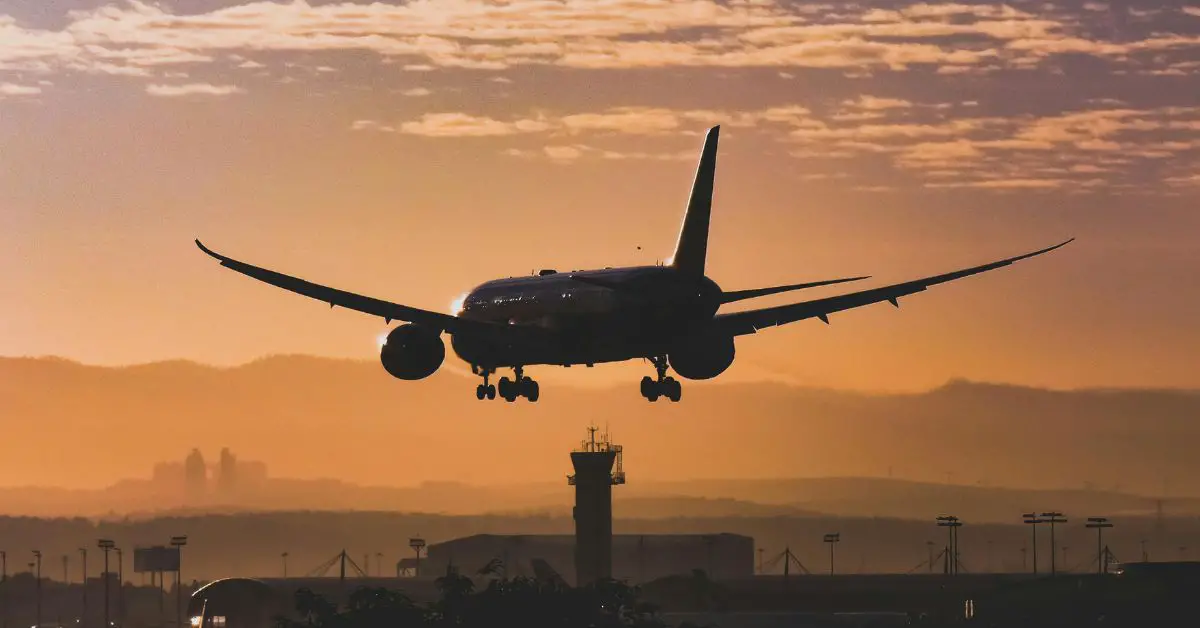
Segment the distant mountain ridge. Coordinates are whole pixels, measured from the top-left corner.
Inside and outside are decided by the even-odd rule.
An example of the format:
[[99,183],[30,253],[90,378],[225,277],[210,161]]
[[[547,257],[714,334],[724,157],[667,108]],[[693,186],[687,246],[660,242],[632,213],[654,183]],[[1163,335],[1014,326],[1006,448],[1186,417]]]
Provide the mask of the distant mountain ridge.
[[[749,482],[751,478],[905,478],[931,485],[1015,486],[1042,489],[1073,488],[1175,498],[1200,493],[1200,464],[1191,447],[1200,435],[1200,392],[1167,390],[1050,390],[957,381],[924,393],[874,394],[791,387],[769,382],[689,385],[680,404],[649,404],[637,396],[636,384],[601,390],[547,385],[538,405],[476,401],[471,380],[446,371],[420,382],[395,381],[371,362],[284,355],[226,369],[179,361],[113,368],[82,365],[55,358],[0,358],[0,411],[7,437],[0,445],[0,483],[12,486],[107,486],[119,478],[145,477],[154,462],[178,458],[195,445],[211,456],[224,446],[269,464],[272,477],[338,478],[363,489],[330,488],[350,494],[438,479],[494,487],[545,483],[553,495],[565,490],[567,451],[583,437],[586,424],[608,425],[624,448],[630,483],[617,494],[648,484],[719,476],[718,482]],[[721,497],[814,510],[833,508],[839,497],[807,498],[778,483],[761,495],[750,484],[732,485],[725,494],[684,491],[681,495]]]

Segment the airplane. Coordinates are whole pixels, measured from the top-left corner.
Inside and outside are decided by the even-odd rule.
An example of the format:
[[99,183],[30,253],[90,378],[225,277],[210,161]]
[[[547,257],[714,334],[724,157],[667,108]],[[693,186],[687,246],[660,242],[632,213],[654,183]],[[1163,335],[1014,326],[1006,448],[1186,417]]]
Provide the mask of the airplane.
[[[722,305],[763,296],[866,279],[853,277],[726,292],[704,274],[720,126],[714,126],[707,132],[674,252],[670,259],[657,265],[563,272],[542,270],[534,275],[488,281],[468,292],[449,314],[416,308],[325,286],[239,261],[212,251],[197,238],[196,246],[227,268],[272,285],[336,306],[384,318],[385,323],[404,322],[389,331],[379,353],[384,370],[400,380],[419,380],[434,374],[445,361],[446,350],[442,335],[448,333],[453,350],[483,381],[475,388],[477,398],[538,401],[540,385],[523,370],[532,365],[573,366],[647,359],[657,375],[642,377],[640,394],[651,403],[662,397],[678,403],[682,386],[667,370],[689,380],[709,380],[726,371],[735,359],[735,338],[769,328],[815,317],[828,325],[830,314],[885,301],[898,308],[900,299],[946,282],[998,268],[1063,247],[1075,238],[1041,250],[961,270],[892,285],[797,303],[719,314]],[[513,369],[514,378],[502,377],[497,388],[489,379],[500,368]]]

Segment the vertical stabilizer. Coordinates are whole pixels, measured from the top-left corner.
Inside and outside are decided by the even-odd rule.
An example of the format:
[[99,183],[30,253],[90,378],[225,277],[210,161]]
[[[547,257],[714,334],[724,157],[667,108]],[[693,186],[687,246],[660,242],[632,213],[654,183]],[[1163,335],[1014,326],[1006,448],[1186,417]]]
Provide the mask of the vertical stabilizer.
[[719,130],[720,126],[714,126],[707,133],[688,204],[676,247],[670,265],[688,274],[703,276],[704,272],[710,220]]

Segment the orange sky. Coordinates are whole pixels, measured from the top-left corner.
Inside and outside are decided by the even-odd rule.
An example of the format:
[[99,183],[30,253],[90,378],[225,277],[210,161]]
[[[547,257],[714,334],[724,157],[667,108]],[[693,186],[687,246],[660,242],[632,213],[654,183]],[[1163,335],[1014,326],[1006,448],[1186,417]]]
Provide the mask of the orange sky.
[[[954,377],[1049,386],[1199,386],[1200,216],[1200,11],[1175,5],[1072,5],[1047,12],[1035,5],[900,4],[836,11],[799,3],[629,0],[621,3],[415,2],[405,6],[196,0],[154,6],[77,0],[27,7],[0,2],[0,299],[0,355],[59,355],[102,365],[180,358],[229,365],[280,352],[374,359],[383,321],[293,296],[220,269],[191,245],[194,236],[226,254],[327,284],[441,311],[461,292],[487,279],[530,271],[650,263],[671,253],[704,128],[723,123],[708,273],[726,289],[868,274],[875,285],[973,265],[1077,237],[1077,242],[1048,256],[915,295],[895,310],[886,304],[741,338],[731,378],[775,377],[802,384],[861,389],[924,389]],[[580,384],[640,377],[643,366],[544,374]]]

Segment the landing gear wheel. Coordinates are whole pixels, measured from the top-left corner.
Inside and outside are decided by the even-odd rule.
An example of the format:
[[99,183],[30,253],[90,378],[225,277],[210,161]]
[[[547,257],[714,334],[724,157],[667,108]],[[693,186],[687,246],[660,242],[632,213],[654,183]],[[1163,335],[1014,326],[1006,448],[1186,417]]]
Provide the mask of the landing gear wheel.
[[662,387],[664,391],[663,395],[673,402],[678,402],[681,398],[681,386],[678,381],[671,377],[667,377],[662,383]]
[[657,401],[659,397],[665,397],[673,402],[678,402],[681,398],[681,384],[672,377],[665,376],[668,367],[666,358],[661,356],[652,358],[657,374],[657,378],[646,376],[641,379],[640,388],[642,396],[651,402]]
[[476,391],[476,396],[478,400],[489,399],[494,399],[496,395],[496,386],[489,383],[489,377],[495,370],[476,365],[472,365],[472,373],[483,377],[483,383],[477,386]]
[[538,383],[534,380],[530,378],[523,378],[520,385],[521,391],[521,395],[531,402],[535,402],[538,400],[540,392]]
[[517,397],[519,392],[515,383],[506,377],[502,377],[499,383],[499,395],[508,402],[514,402]]

